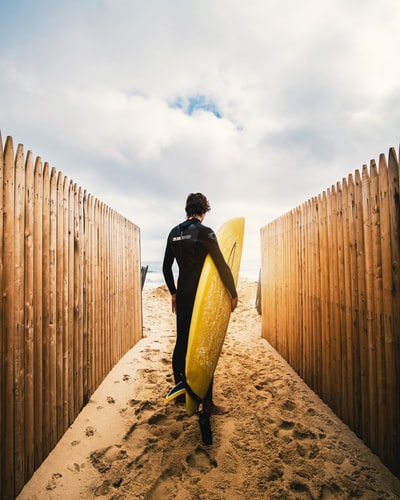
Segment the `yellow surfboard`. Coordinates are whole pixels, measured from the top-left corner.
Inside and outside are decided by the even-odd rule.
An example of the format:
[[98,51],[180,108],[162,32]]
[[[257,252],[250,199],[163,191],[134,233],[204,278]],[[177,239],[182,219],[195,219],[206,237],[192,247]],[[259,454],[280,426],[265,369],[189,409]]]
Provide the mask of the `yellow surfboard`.
[[[203,399],[206,394],[215,370],[221,351],[231,313],[231,298],[221,279],[217,269],[211,257],[207,256],[204,263],[197,290],[192,316],[186,358],[186,383],[199,398]],[[244,218],[235,218],[225,223],[217,232],[217,239],[223,255],[231,270],[236,284],[238,279],[244,234]],[[189,416],[193,415],[198,409],[198,401],[187,392],[180,383],[166,396],[166,403],[178,395],[186,392],[186,411]]]

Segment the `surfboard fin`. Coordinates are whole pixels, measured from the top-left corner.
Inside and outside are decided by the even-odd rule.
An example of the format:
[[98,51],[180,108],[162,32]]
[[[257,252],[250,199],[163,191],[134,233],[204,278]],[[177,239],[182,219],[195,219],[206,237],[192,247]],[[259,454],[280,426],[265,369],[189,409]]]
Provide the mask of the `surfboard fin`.
[[181,395],[186,393],[186,390],[183,381],[180,381],[167,395],[165,399],[165,403],[169,403],[177,397]]

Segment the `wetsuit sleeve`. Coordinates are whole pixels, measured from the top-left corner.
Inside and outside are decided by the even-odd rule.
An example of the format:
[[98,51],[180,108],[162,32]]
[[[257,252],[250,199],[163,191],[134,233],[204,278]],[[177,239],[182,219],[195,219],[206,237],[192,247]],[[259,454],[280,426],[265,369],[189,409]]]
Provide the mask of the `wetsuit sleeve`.
[[225,286],[228,290],[232,298],[237,298],[237,292],[232,273],[230,268],[226,262],[218,244],[218,242],[215,233],[211,230],[208,232],[202,234],[202,242],[206,247],[214,262],[220,275],[221,279]]
[[165,251],[162,270],[163,270],[164,279],[171,294],[176,294],[176,287],[173,273],[172,268],[174,260],[174,256],[171,245],[169,239],[168,240]]

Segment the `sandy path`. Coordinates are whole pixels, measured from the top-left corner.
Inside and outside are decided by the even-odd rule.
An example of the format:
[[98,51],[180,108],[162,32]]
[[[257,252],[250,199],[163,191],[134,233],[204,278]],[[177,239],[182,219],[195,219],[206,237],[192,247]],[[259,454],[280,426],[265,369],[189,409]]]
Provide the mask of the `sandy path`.
[[233,314],[215,378],[215,401],[228,409],[225,415],[211,417],[214,441],[212,446],[202,445],[197,416],[188,418],[183,408],[174,404],[164,405],[163,398],[172,386],[170,359],[174,343],[174,317],[169,310],[169,297],[164,287],[144,291],[143,301],[145,338],[126,355],[109,375],[63,438],[21,493],[18,499],[73,499],[77,498],[210,500],[227,499],[323,499],[356,497],[370,499],[400,498],[400,483],[362,443],[303,382],[277,353],[260,336],[260,318],[255,309],[256,283],[241,281],[239,288],[240,305]]

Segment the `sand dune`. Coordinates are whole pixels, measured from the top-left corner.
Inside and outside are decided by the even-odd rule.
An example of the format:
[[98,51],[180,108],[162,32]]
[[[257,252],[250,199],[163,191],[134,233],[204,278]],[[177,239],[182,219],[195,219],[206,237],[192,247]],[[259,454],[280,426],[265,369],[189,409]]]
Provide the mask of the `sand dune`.
[[225,415],[211,417],[214,442],[210,447],[202,444],[197,416],[187,417],[183,407],[172,404],[165,405],[163,399],[173,384],[171,361],[175,332],[174,317],[170,311],[169,295],[164,287],[144,291],[143,299],[144,321],[144,337],[114,368],[57,446],[22,491],[18,499],[74,499],[78,498],[211,500],[226,499],[323,499],[356,497],[370,499],[400,498],[400,483],[363,444],[304,383],[260,335],[261,323],[255,308],[256,283],[241,280],[239,286],[239,306],[232,316],[223,350],[215,376],[215,400],[226,408]]

